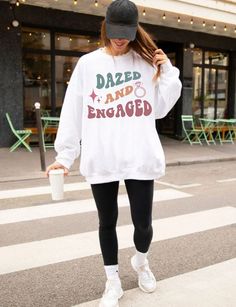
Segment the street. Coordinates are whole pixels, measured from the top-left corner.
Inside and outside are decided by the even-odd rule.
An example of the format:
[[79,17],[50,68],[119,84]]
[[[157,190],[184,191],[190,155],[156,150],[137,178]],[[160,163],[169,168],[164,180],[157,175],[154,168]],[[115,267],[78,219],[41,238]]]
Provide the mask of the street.
[[[120,181],[119,196],[119,218],[117,227],[119,240],[119,261],[120,275],[125,295],[120,301],[120,307],[146,306],[155,307],[236,307],[236,198],[235,194],[236,180],[236,161],[227,162],[207,163],[167,167],[166,176],[155,182],[153,214],[153,226],[154,234],[149,256],[150,266],[158,281],[157,291],[152,294],[144,294],[138,289],[137,278],[130,265],[130,259],[134,252],[132,237],[133,229],[130,216],[129,206],[124,183]],[[105,277],[97,234],[98,222],[96,211],[89,185],[79,176],[72,175],[65,179],[65,197],[63,201],[53,202],[51,198],[48,179],[41,179],[1,182],[0,187],[0,307],[6,307],[42,307],[97,306],[104,289]]]

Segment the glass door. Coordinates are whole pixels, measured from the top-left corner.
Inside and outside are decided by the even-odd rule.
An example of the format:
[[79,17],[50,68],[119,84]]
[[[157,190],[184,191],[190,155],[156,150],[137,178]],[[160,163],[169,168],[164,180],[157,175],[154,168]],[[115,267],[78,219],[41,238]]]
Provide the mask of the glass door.
[[204,104],[204,117],[214,119],[225,118],[227,109],[227,91],[228,77],[228,73],[226,70],[222,70],[217,68],[206,68],[205,71],[205,78],[204,91],[205,95]]

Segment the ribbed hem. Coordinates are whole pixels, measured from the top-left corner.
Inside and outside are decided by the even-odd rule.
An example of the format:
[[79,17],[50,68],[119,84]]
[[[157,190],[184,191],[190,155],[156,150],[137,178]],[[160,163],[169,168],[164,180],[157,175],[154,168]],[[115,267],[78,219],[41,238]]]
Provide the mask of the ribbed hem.
[[152,180],[157,179],[165,175],[165,171],[164,170],[157,173],[151,173],[147,174],[139,173],[128,173],[130,174],[124,173],[118,173],[105,176],[85,176],[87,182],[91,184],[96,184],[110,182],[123,180],[127,179],[144,180]]

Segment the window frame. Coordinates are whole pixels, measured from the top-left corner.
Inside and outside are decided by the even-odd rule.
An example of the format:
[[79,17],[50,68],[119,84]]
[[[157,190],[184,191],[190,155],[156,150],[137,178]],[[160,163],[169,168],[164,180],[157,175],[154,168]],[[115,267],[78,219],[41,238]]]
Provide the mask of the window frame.
[[[218,118],[217,117],[217,101],[218,77],[218,72],[219,70],[223,70],[227,71],[229,76],[229,60],[230,56],[229,52],[223,50],[219,50],[208,48],[202,48],[198,47],[198,49],[201,49],[202,55],[202,63],[200,64],[195,64],[193,61],[193,68],[198,66],[200,70],[201,68],[201,93],[200,98],[201,112],[200,117],[204,117],[204,110],[205,98],[204,100],[205,92],[205,69],[215,69],[216,71],[215,84],[215,92],[214,113],[214,119]],[[215,52],[223,53],[227,54],[228,58],[228,65],[210,64],[206,64],[205,61],[205,53],[208,52],[212,52],[210,51]],[[228,113],[229,103],[228,95],[229,91],[229,80],[227,80],[227,95],[227,100],[226,113]]]

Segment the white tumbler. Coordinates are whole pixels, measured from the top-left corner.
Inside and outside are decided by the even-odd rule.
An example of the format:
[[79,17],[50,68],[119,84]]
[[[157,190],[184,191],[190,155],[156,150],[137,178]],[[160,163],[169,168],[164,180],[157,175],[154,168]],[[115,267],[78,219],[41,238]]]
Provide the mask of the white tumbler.
[[53,200],[62,200],[64,197],[64,170],[62,169],[56,169],[54,170],[50,170],[49,173],[49,180],[51,188],[52,201]]

